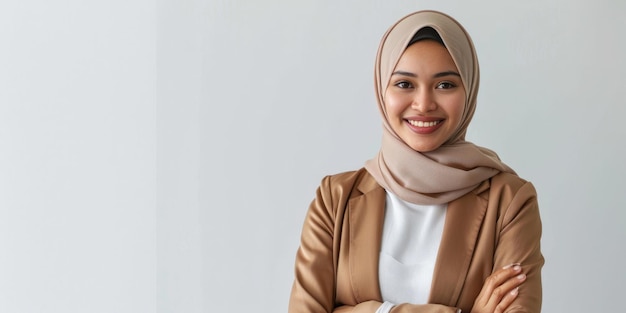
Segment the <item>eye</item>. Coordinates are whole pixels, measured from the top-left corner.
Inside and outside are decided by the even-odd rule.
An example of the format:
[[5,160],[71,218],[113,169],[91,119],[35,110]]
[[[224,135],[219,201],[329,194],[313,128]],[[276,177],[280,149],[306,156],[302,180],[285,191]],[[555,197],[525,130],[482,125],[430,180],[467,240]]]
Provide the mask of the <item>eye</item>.
[[457,85],[451,82],[445,81],[437,84],[436,89],[451,89],[457,87]]
[[400,81],[396,83],[393,85],[399,88],[404,89],[412,88],[413,86],[412,84],[406,81]]

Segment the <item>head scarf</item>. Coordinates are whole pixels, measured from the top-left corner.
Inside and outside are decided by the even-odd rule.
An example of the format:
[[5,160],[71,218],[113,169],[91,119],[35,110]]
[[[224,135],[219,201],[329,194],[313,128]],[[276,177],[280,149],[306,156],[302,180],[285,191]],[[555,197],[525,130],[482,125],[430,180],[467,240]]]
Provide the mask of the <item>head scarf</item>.
[[[476,101],[479,82],[479,68],[475,50],[471,39],[463,27],[455,20],[449,16],[435,11],[418,11],[403,18],[391,27],[383,37],[377,54],[375,66],[375,88],[380,112],[383,118],[383,135],[381,148],[376,157],[366,162],[365,167],[381,186],[406,201],[418,204],[444,204],[460,197],[477,187],[481,182],[503,171],[515,173],[512,169],[500,161],[496,153],[490,150],[465,141],[465,134],[476,108]],[[415,33],[425,27],[431,27],[440,35],[458,70],[465,89],[466,99],[461,121],[455,132],[441,147],[429,152],[421,153],[412,149],[394,132],[389,123],[384,102],[384,96],[392,73],[402,54]]]

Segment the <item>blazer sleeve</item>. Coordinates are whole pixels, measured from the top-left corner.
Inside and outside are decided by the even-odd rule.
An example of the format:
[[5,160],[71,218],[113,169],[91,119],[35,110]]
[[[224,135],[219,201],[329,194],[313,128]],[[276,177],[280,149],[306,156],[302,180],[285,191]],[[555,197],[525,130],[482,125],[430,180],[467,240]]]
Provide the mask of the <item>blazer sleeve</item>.
[[335,266],[336,262],[333,250],[333,237],[336,214],[332,209],[332,200],[329,191],[330,177],[325,177],[316,192],[316,196],[310,205],[302,229],[301,242],[296,255],[295,268],[295,275],[290,298],[288,313],[313,313],[332,312],[334,307],[335,277]]
[[340,235],[340,228],[343,218],[343,210],[337,209],[338,205],[333,203],[331,184],[331,177],[329,176],[323,179],[316,192],[316,196],[310,205],[302,228],[301,243],[296,255],[295,270],[295,276],[290,298],[288,310],[289,313],[341,313],[345,312],[358,313],[374,313],[382,303],[375,301],[367,301],[353,306],[337,304],[335,300],[337,262],[339,246],[335,237]]
[[540,249],[540,242],[542,229],[536,192],[531,182],[526,182],[515,194],[500,219],[499,231],[494,258],[496,269],[512,262],[520,262],[523,270],[527,277],[520,287],[519,294],[512,304],[507,308],[506,313],[520,312],[537,313],[541,312],[542,296],[541,270],[544,263],[544,258]]

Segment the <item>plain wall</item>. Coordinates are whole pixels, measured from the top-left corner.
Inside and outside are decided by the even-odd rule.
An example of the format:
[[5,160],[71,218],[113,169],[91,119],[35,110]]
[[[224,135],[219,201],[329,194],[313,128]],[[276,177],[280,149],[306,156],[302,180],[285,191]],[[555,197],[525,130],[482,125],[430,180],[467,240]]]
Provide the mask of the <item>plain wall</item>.
[[360,0],[109,1],[101,4],[66,0],[49,3],[41,0],[0,3],[0,312],[286,312],[302,221],[319,182],[325,175],[359,168],[379,150],[381,125],[373,90],[373,60],[382,34],[399,18],[418,9],[438,9],[458,19],[473,36],[481,66],[481,83],[477,111],[466,139],[494,150],[523,177],[537,187],[544,228],[544,312],[596,312],[619,311],[626,281],[619,268],[626,255],[622,241],[626,236],[624,181],[626,167],[624,79],[626,39],[621,33],[626,27],[626,3],[615,1],[532,1],[509,3],[494,0],[449,2]]
[[153,1],[104,1],[100,2],[27,0],[0,2],[0,312],[155,312],[156,276],[156,49],[156,10]]

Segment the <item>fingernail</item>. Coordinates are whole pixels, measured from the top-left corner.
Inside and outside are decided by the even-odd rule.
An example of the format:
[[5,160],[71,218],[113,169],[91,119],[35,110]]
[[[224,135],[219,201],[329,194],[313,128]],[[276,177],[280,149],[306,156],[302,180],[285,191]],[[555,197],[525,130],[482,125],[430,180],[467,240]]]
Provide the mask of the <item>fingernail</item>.
[[519,292],[519,287],[517,287],[510,292],[512,294],[510,295],[516,296]]
[[524,280],[526,277],[526,275],[525,274],[521,274],[516,277],[520,280]]
[[506,266],[503,267],[503,269],[507,269],[510,268],[514,266],[518,266],[521,264],[519,263],[513,263],[511,264],[510,264]]
[[514,271],[517,272],[521,271],[521,266],[517,265],[516,264],[513,268]]

